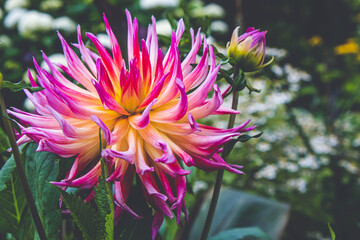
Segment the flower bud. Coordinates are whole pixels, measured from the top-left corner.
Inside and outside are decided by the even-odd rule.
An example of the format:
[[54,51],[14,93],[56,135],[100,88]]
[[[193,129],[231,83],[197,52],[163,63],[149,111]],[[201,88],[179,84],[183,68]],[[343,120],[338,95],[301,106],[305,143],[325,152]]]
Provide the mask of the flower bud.
[[231,41],[227,46],[227,51],[228,57],[233,58],[244,72],[250,72],[258,70],[266,66],[272,62],[272,60],[264,64],[265,55],[266,41],[265,37],[266,31],[261,32],[257,29],[256,31],[253,27],[247,29],[246,33],[245,33],[238,37],[239,26],[234,31],[232,36]]

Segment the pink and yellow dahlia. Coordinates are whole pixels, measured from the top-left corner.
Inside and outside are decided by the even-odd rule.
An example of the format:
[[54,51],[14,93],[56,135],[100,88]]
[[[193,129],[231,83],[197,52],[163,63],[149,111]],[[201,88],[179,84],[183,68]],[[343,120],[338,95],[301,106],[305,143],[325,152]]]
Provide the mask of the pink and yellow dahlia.
[[[209,171],[224,169],[241,175],[241,166],[228,164],[220,157],[221,147],[228,141],[246,131],[251,131],[254,127],[245,128],[249,121],[235,128],[226,130],[200,124],[195,121],[213,114],[237,114],[238,112],[222,106],[223,100],[222,95],[215,81],[220,66],[216,64],[213,48],[207,44],[206,39],[201,37],[199,29],[196,35],[190,30],[192,37],[192,49],[181,62],[178,47],[184,28],[184,23],[180,19],[176,32],[173,32],[171,46],[165,54],[159,49],[154,17],[149,27],[146,40],[141,40],[139,47],[138,30],[138,22],[127,10],[128,30],[128,60],[123,59],[118,43],[105,16],[104,20],[107,33],[111,40],[111,55],[93,34],[85,33],[97,49],[97,55],[84,45],[78,26],[78,43],[73,45],[81,52],[81,60],[60,34],[59,35],[67,62],[67,66],[53,64],[43,52],[43,57],[49,68],[49,72],[41,68],[34,59],[34,64],[37,71],[38,84],[45,89],[32,94],[25,89],[26,94],[36,107],[36,113],[28,113],[15,108],[7,111],[18,119],[26,127],[22,127],[22,135],[18,140],[18,145],[33,140],[39,144],[38,151],[49,151],[66,158],[76,156],[75,162],[62,181],[54,183],[59,186],[89,189],[95,186],[101,173],[100,156],[106,160],[110,174],[107,180],[114,183],[114,201],[117,207],[117,213],[127,211],[137,218],[141,217],[126,205],[135,173],[141,181],[145,197],[155,211],[153,223],[153,237],[154,239],[165,216],[172,217],[174,212],[179,222],[182,211],[186,214],[184,199],[186,192],[186,175],[190,173],[181,167],[181,162]],[[103,150],[100,154],[99,127],[102,133]],[[38,86],[29,72],[28,76],[33,87]],[[202,55],[201,60],[194,66],[197,53]],[[208,99],[208,93],[213,89],[213,96]],[[203,53],[198,52],[203,43]]]

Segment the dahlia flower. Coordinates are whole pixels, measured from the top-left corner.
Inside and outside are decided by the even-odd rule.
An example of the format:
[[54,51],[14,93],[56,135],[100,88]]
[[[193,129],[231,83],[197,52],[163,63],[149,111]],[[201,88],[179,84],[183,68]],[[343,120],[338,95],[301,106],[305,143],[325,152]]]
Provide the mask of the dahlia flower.
[[227,46],[227,52],[228,56],[234,58],[237,63],[238,63],[240,68],[245,72],[250,72],[258,70],[270,64],[272,60],[264,64],[265,56],[266,40],[265,36],[267,32],[265,31],[260,32],[258,29],[256,30],[252,27],[248,28],[245,33],[238,37],[239,26],[233,32],[231,40]]
[[[198,30],[196,35],[191,28],[192,48],[184,59],[180,58],[178,46],[185,27],[183,21],[179,20],[176,32],[172,32],[171,45],[165,54],[159,49],[154,17],[148,28],[147,37],[139,42],[138,35],[138,21],[127,12],[128,30],[127,41],[127,61],[123,58],[117,41],[104,15],[104,21],[111,43],[111,55],[92,33],[85,33],[97,49],[97,54],[89,50],[82,40],[80,26],[77,27],[78,43],[72,45],[80,51],[81,60],[59,32],[59,36],[67,62],[67,66],[51,63],[44,52],[43,57],[49,68],[49,72],[41,68],[34,58],[38,82],[36,83],[29,72],[28,76],[32,86],[42,86],[43,90],[32,94],[25,89],[26,96],[35,104],[36,113],[28,113],[15,108],[7,111],[18,119],[22,125],[22,134],[18,140],[18,145],[30,141],[36,141],[39,146],[37,150],[53,152],[65,158],[76,156],[76,161],[61,182],[54,182],[57,186],[90,189],[97,184],[101,170],[100,157],[105,158],[109,172],[107,180],[114,183],[114,200],[117,214],[127,211],[136,218],[141,217],[126,204],[135,174],[140,179],[145,198],[155,211],[152,226],[154,239],[165,216],[172,217],[174,213],[179,224],[181,212],[186,215],[184,197],[186,193],[186,175],[191,172],[182,168],[182,163],[209,171],[224,169],[241,175],[241,166],[228,164],[220,157],[221,147],[228,141],[246,131],[251,131],[254,127],[245,128],[249,121],[235,128],[226,130],[200,124],[195,121],[213,114],[237,114],[238,112],[222,106],[223,100],[221,92],[215,82],[220,65],[216,65],[213,48],[209,46]],[[104,148],[100,154],[99,127]],[[196,64],[196,54],[202,54],[201,60]],[[211,90],[214,90],[211,98],[206,98]],[[198,52],[203,43],[203,53]],[[87,200],[93,198],[91,193]]]

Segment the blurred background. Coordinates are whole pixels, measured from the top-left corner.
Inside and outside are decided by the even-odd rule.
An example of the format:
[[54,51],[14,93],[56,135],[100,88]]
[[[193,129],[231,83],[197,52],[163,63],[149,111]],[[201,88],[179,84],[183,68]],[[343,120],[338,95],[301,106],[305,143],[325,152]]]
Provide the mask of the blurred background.
[[[225,46],[237,24],[241,26],[241,33],[251,26],[267,31],[267,57],[275,56],[275,62],[260,72],[248,76],[253,86],[262,92],[249,94],[246,90],[241,93],[239,107],[241,113],[236,120],[240,123],[250,118],[263,134],[260,138],[236,145],[229,161],[244,165],[244,176],[225,173],[224,179],[225,191],[219,202],[218,211],[224,210],[225,206],[234,201],[240,203],[230,210],[237,217],[219,216],[230,221],[226,224],[214,221],[213,234],[230,226],[250,226],[257,225],[276,239],[292,240],[321,239],[330,239],[328,223],[333,227],[338,239],[360,239],[360,180],[359,176],[360,140],[360,47],[360,0],[248,0],[206,1],[192,0],[0,0],[0,69],[5,79],[14,82],[27,81],[26,72],[28,68],[34,73],[33,55],[44,68],[40,50],[44,51],[53,62],[66,64],[56,31],[60,32],[68,42],[76,42],[76,26],[80,23],[82,33],[93,32],[105,46],[110,46],[102,19],[102,12],[106,14],[124,52],[126,41],[126,21],[124,9],[128,8],[140,23],[140,36],[145,37],[146,29],[152,15],[157,18],[157,31],[164,46],[168,46],[171,29],[175,27],[178,19],[183,18],[187,27],[184,39],[189,35],[189,25],[196,29],[200,26],[211,44],[217,47],[220,52],[225,52]],[[191,222],[179,230],[174,221],[167,219],[161,231],[161,239],[196,239],[198,229],[190,228],[198,223],[201,206],[205,206],[208,193],[215,181],[216,173],[207,173],[191,169],[187,199]],[[33,107],[22,92],[12,93],[4,90],[6,105],[33,111]],[[6,151],[8,144],[4,134],[0,132],[0,166],[9,156]],[[215,126],[226,127],[227,119],[215,117],[205,120]],[[230,99],[225,99],[225,104],[230,105]],[[182,51],[186,52],[186,43]]]

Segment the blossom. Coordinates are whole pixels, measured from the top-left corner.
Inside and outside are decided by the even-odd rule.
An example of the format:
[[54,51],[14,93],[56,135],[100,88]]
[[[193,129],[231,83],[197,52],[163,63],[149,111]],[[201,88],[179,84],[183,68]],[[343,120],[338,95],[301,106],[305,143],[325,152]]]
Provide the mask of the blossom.
[[266,36],[266,31],[261,32],[251,27],[247,29],[246,33],[245,33],[238,37],[239,26],[234,31],[231,40],[228,44],[227,49],[228,56],[234,58],[239,65],[242,70],[246,72],[250,72],[255,71],[264,67],[270,64],[272,60],[264,64],[266,43],[265,34]]
[[[127,12],[128,29],[127,56],[127,64],[123,57],[116,39],[105,16],[104,21],[110,39],[112,55],[111,55],[92,33],[85,33],[92,42],[99,53],[95,53],[85,46],[81,36],[81,29],[78,25],[78,43],[73,45],[80,51],[81,60],[62,36],[58,33],[68,65],[52,64],[44,52],[43,57],[49,68],[49,72],[41,68],[34,58],[34,63],[37,73],[38,83],[28,74],[32,86],[42,86],[43,90],[32,94],[25,89],[26,96],[35,104],[36,113],[28,113],[15,108],[7,111],[21,121],[22,135],[18,140],[18,145],[33,140],[39,144],[38,151],[47,151],[56,153],[65,158],[76,156],[75,162],[63,180],[54,184],[63,187],[73,187],[91,189],[97,184],[101,169],[100,156],[106,160],[109,176],[106,180],[114,183],[114,201],[117,207],[116,214],[127,211],[136,218],[141,217],[126,204],[135,175],[141,181],[145,198],[155,211],[152,229],[154,238],[165,216],[172,217],[174,212],[179,224],[181,212],[187,215],[184,197],[186,193],[186,175],[191,172],[182,168],[182,164],[210,171],[222,169],[241,175],[241,166],[226,163],[219,155],[224,144],[244,132],[252,130],[256,126],[246,127],[248,121],[235,128],[226,130],[200,124],[195,121],[213,114],[235,114],[240,113],[222,106],[223,100],[221,92],[215,82],[220,65],[216,65],[213,49],[201,35],[199,29],[196,35],[191,28],[192,48],[181,62],[178,46],[185,28],[182,19],[178,23],[177,30],[172,32],[171,45],[165,54],[159,49],[156,28],[156,20],[152,17],[152,24],[148,28],[147,38],[140,41],[141,49],[138,43],[138,21]],[[195,65],[196,56],[203,43],[202,59]],[[100,154],[99,128],[101,131],[101,140],[103,149]],[[213,97],[207,98],[208,93],[213,90]],[[93,198],[91,193],[87,200]]]

